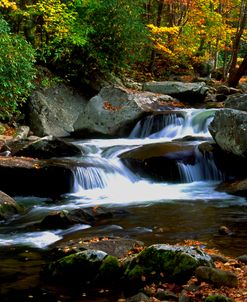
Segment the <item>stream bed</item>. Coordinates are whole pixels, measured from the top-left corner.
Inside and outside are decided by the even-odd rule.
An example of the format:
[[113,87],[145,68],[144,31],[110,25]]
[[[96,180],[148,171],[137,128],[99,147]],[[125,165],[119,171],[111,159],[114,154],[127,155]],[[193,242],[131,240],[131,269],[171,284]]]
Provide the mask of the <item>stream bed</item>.
[[[72,142],[82,149],[83,156],[76,159],[81,163],[86,163],[85,167],[80,166],[74,170],[73,186],[69,192],[55,201],[48,198],[40,198],[32,196],[16,196],[15,199],[26,208],[26,214],[15,217],[11,222],[0,224],[0,293],[1,301],[14,302],[14,296],[18,297],[22,292],[29,302],[34,300],[30,293],[31,289],[43,286],[40,275],[48,250],[58,243],[83,238],[99,236],[117,236],[141,240],[147,245],[155,243],[176,243],[188,239],[201,241],[227,255],[235,257],[247,253],[247,198],[230,195],[216,190],[217,185],[225,178],[215,165],[213,159],[209,158],[205,159],[198,152],[197,147],[199,143],[212,140],[207,128],[214,115],[214,110],[189,109],[181,110],[181,114],[155,118],[150,117],[138,123],[132,132],[129,138],[113,139],[78,140]],[[193,163],[178,162],[179,180],[157,180],[150,176],[144,176],[127,165],[119,158],[122,154],[151,144],[170,143],[185,137],[193,137],[190,143],[194,151],[195,159]],[[75,209],[86,209],[99,206],[106,211],[115,210],[120,214],[108,219],[101,220],[95,225],[77,224],[65,229],[37,230],[34,226],[52,211],[69,211]],[[223,225],[227,226],[231,231],[231,235],[223,236],[218,233],[218,228]],[[45,299],[51,289],[46,288],[39,297],[39,301],[51,301]],[[67,301],[65,297],[60,296],[60,301]],[[182,144],[188,144],[188,140],[184,139]],[[166,170],[165,166],[161,168]]]

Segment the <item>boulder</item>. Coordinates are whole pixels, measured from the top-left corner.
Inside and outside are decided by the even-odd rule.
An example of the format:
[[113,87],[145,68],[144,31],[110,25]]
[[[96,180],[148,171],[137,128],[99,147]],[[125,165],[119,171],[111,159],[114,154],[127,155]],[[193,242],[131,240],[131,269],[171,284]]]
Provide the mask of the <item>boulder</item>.
[[71,181],[73,178],[73,171],[71,162],[62,160],[42,160],[19,157],[0,157],[0,189],[8,194],[13,195],[29,196],[33,195],[35,196],[56,198],[63,194],[70,192],[71,188]]
[[229,298],[224,295],[209,295],[205,300],[205,302],[234,302],[233,300]]
[[239,94],[230,95],[225,102],[225,108],[229,108],[243,111],[247,112],[247,94],[241,94],[237,93]]
[[100,250],[105,252],[109,255],[119,258],[125,257],[132,251],[136,251],[141,250],[144,246],[143,242],[128,238],[112,237],[98,237],[94,238],[88,237],[80,238],[75,240],[71,240],[68,242],[62,242],[54,247],[50,253],[53,259],[58,259],[67,256],[67,255],[76,253],[81,251],[90,249],[91,250]]
[[213,120],[209,126],[209,130],[213,138],[220,148],[228,153],[233,154],[246,159],[247,157],[247,112],[231,109],[223,109],[216,112]]
[[96,136],[111,137],[128,136],[130,132],[137,121],[149,112],[154,112],[172,105],[179,105],[179,103],[174,99],[168,96],[160,95],[148,92],[140,92],[114,86],[109,86],[101,89],[100,93],[91,99],[90,100],[84,110],[80,114],[77,120],[74,124],[74,128],[75,130],[74,135],[78,137]]
[[149,91],[155,93],[157,93],[166,94],[178,99],[181,101],[190,102],[195,102],[204,100],[209,89],[204,82],[191,83],[187,83],[172,81],[165,81],[161,82],[148,82],[143,84],[143,90]]
[[165,143],[156,143],[152,144],[144,145],[133,150],[128,151],[121,154],[120,157],[124,163],[127,167],[145,177],[163,181],[180,181],[180,172],[178,167],[177,162],[191,164],[195,163],[195,156],[194,147],[193,143],[189,144],[185,144],[178,142],[169,142]]
[[180,284],[182,284],[191,278],[197,267],[203,265],[213,267],[214,265],[211,257],[198,248],[182,246],[174,246],[166,244],[156,244],[150,246],[142,251],[127,263],[125,270],[125,275],[127,282],[134,284],[137,286],[142,284],[144,279],[147,282],[151,281],[156,282],[162,281],[173,282]]
[[241,196],[246,196],[247,198],[247,177],[246,179],[230,181],[221,183],[221,184],[217,186],[217,190],[220,191],[226,192],[230,194]]
[[6,194],[4,192],[0,191],[0,221],[2,220],[6,220],[11,218],[15,215],[21,213],[23,209],[21,208],[23,207],[19,206],[15,200]]
[[27,119],[31,129],[34,134],[43,137],[41,136],[51,135],[59,137],[63,137],[68,136],[74,131],[73,125],[76,120],[85,107],[86,101],[85,97],[81,95],[73,89],[63,84],[60,84],[49,88],[36,90],[32,95],[27,105]]
[[76,156],[82,155],[82,152],[80,148],[76,146],[71,143],[64,141],[63,139],[50,136],[45,137],[41,138],[38,137],[34,139],[31,136],[31,139],[22,139],[18,140],[14,139],[8,142],[2,147],[1,151],[9,150],[12,156],[20,156],[36,158],[43,159],[48,159],[53,157],[57,157]]

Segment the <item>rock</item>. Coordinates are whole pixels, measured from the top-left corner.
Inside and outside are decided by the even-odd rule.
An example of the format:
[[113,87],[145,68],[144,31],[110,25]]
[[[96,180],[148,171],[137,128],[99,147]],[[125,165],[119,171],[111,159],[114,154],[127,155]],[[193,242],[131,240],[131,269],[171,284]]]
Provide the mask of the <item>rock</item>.
[[6,194],[4,192],[0,191],[0,221],[2,220],[6,220],[12,218],[13,218],[14,215],[19,214],[23,211],[23,208],[17,204],[17,202],[12,198]]
[[111,237],[98,237],[96,241],[94,238],[81,238],[77,240],[73,240],[59,244],[56,244],[56,247],[52,251],[53,259],[57,259],[65,256],[71,254],[79,252],[87,249],[100,250],[105,252],[109,255],[119,258],[126,257],[130,251],[143,249],[141,248],[145,247],[143,242],[127,238]]
[[214,262],[216,261],[224,263],[228,262],[228,259],[225,257],[221,255],[217,254],[210,254],[210,255]]
[[237,256],[237,260],[238,260],[246,264],[247,264],[247,255],[242,255],[238,257]]
[[173,246],[165,244],[155,244],[143,250],[126,265],[125,274],[126,279],[129,285],[138,287],[144,284],[144,282],[157,282],[165,280],[165,281],[179,283],[177,284],[182,284],[190,279],[197,267],[201,265],[214,266],[211,257],[204,253],[204,252],[197,248],[181,246]]
[[92,283],[95,279],[99,272],[100,267],[102,268],[104,261],[108,256],[105,252],[97,250],[86,250],[73,254],[69,255],[58,260],[53,262],[46,266],[44,272],[46,277],[59,281],[64,282],[71,284],[80,284],[81,282],[86,283]]
[[149,297],[143,293],[142,294],[141,292],[131,297],[126,299],[126,302],[146,302],[150,301]]
[[218,230],[219,234],[222,235],[231,235],[232,233],[230,229],[228,227],[224,226],[220,226]]
[[70,192],[71,188],[71,179],[73,179],[72,165],[69,161],[61,160],[42,160],[19,157],[0,157],[0,189],[8,194],[15,196],[29,196],[33,195],[35,196],[56,198],[63,194]]
[[148,82],[143,84],[143,90],[149,91],[155,93],[167,94],[182,101],[189,102],[195,102],[204,100],[207,93],[209,89],[204,82],[192,83],[187,83],[172,81],[165,81],[163,82]]
[[247,112],[231,109],[225,109],[216,111],[215,116],[213,120],[209,126],[209,130],[213,138],[220,148],[228,153],[236,155],[240,157],[247,158]]
[[222,286],[235,287],[238,285],[238,281],[237,276],[233,273],[229,271],[226,271],[210,267],[203,266],[199,266],[195,271],[195,274],[199,281],[203,281],[208,283],[212,283],[213,285],[218,287]]
[[230,194],[241,196],[247,196],[247,179],[242,179],[244,180],[237,180],[224,182],[220,184],[217,186],[217,190],[220,191],[226,192]]
[[50,136],[47,136],[42,138],[27,140],[29,139],[20,140],[16,141],[16,140],[9,141],[1,150],[8,149],[13,156],[20,156],[36,158],[43,159],[48,159],[53,157],[57,157],[76,156],[82,155],[82,150],[78,147],[70,143],[58,138]]
[[205,300],[205,302],[233,302],[233,300],[223,295],[212,295],[208,296]]
[[113,86],[109,86],[102,89],[99,94],[92,98],[78,118],[74,125],[75,130],[74,135],[78,137],[95,136],[112,137],[127,136],[137,121],[149,112],[157,111],[158,110],[166,105],[172,104],[172,102],[176,100],[168,96],[159,95],[148,92],[139,92]]
[[77,119],[79,115],[83,110],[86,104],[86,100],[84,96],[81,95],[73,89],[63,84],[60,84],[49,88],[36,90],[32,95],[27,105],[28,107],[28,112],[27,116],[28,122],[32,131],[35,135],[40,136],[52,135],[58,137],[64,137],[70,135],[74,130],[73,124]]
[[14,140],[26,139],[28,136],[30,132],[30,130],[29,126],[22,126],[18,127],[14,136],[13,137]]
[[39,227],[42,229],[63,229],[75,224],[91,224],[95,220],[93,216],[90,215],[85,211],[81,209],[78,209],[74,210],[70,211],[72,212],[64,211],[66,210],[52,212],[50,213],[40,222]]
[[187,144],[185,145],[178,142],[170,142],[166,143],[149,144],[139,147],[133,150],[122,153],[120,157],[124,164],[128,166],[132,170],[140,174],[144,177],[151,177],[154,179],[159,180],[180,181],[180,174],[177,162],[190,163],[190,164],[194,163],[195,159],[194,147],[193,144]]
[[229,108],[243,111],[247,112],[247,94],[241,94],[237,93],[239,94],[230,95],[225,102],[225,108]]

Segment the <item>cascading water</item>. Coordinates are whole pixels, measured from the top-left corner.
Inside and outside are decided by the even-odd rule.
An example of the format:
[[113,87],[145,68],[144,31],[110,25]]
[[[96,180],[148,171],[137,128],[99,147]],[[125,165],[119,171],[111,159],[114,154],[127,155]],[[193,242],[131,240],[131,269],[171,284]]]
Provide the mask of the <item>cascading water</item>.
[[129,138],[145,138],[158,139],[156,138],[165,139],[176,139],[181,138],[187,136],[195,136],[210,137],[208,130],[208,125],[212,120],[216,109],[209,110],[193,109],[182,109],[177,111],[174,113],[169,113],[156,115],[152,115],[147,117],[141,121],[139,121],[131,133]]
[[[209,153],[202,154],[198,147],[199,143],[211,140],[207,127],[213,117],[215,110],[183,109],[168,114],[151,116],[137,123],[129,138],[109,139],[98,139],[75,141],[74,144],[82,148],[84,155],[80,158],[73,158],[74,174],[73,186],[72,190],[58,200],[40,199],[32,196],[15,198],[25,209],[25,214],[15,216],[10,222],[0,224],[0,253],[1,257],[0,270],[1,289],[6,288],[16,290],[15,284],[26,289],[25,294],[29,292],[35,268],[37,272],[36,281],[41,270],[37,268],[36,258],[26,260],[25,252],[30,250],[30,256],[34,252],[41,251],[61,240],[66,242],[88,237],[106,236],[116,236],[132,238],[144,241],[147,245],[159,242],[171,243],[180,242],[185,239],[194,239],[207,242],[213,242],[214,246],[222,251],[233,252],[240,251],[245,254],[247,246],[247,211],[246,202],[244,198],[234,196],[215,190],[216,185],[223,177],[217,169],[213,160]],[[158,181],[138,175],[136,170],[131,170],[125,166],[119,157],[122,153],[135,151],[146,145],[155,145],[159,149],[160,145],[170,146],[166,150],[167,160],[175,160],[181,176],[181,182]],[[105,219],[94,225],[89,225],[81,222],[63,229],[56,227],[42,230],[39,223],[51,213],[63,211],[68,212],[79,209],[92,210],[99,207],[104,211],[127,209],[126,215]],[[216,236],[219,225],[229,224],[234,228],[239,237],[224,236],[223,249],[220,241]],[[158,161],[157,165],[161,166],[161,171],[168,169]],[[27,274],[26,279],[22,278],[24,269]],[[20,255],[16,254],[18,249],[22,249]],[[8,251],[15,254],[10,256]],[[40,265],[44,264],[44,259]]]
[[187,164],[180,162],[177,163],[181,177],[181,181],[187,183],[197,181],[219,181],[224,179],[222,172],[217,169],[216,165],[213,158],[212,154],[208,153],[205,156],[198,148],[196,145],[195,150],[195,163],[193,164]]

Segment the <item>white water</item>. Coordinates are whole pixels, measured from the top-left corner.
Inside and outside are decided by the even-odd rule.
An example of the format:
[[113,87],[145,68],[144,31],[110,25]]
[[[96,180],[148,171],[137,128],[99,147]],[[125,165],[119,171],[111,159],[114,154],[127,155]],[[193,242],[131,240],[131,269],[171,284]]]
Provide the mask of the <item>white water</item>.
[[[223,177],[216,167],[212,158],[203,156],[197,148],[199,142],[194,142],[196,159],[194,165],[177,162],[181,176],[181,183],[155,182],[150,179],[145,179],[130,170],[122,163],[118,157],[123,152],[134,149],[146,144],[164,142],[168,142],[188,136],[209,140],[210,136],[207,127],[213,117],[214,110],[187,109],[180,111],[178,115],[172,114],[162,117],[158,126],[154,127],[156,117],[148,117],[145,122],[139,122],[131,133],[130,138],[120,139],[104,139],[77,141],[73,143],[82,148],[84,155],[81,159],[81,165],[74,170],[74,182],[72,190],[59,204],[53,204],[46,202],[31,202],[22,199],[21,203],[27,206],[29,210],[25,216],[14,220],[13,225],[6,229],[3,235],[0,234],[0,245],[27,244],[42,248],[61,239],[65,234],[88,228],[88,225],[78,225],[67,230],[31,231],[27,228],[33,223],[37,223],[51,211],[66,210],[96,206],[115,207],[141,206],[146,207],[157,203],[175,203],[179,201],[210,202],[221,202],[221,206],[228,206],[232,204],[245,204],[245,199],[237,198],[227,194],[215,191],[215,187]],[[17,233],[16,226],[19,221],[23,224]]]

